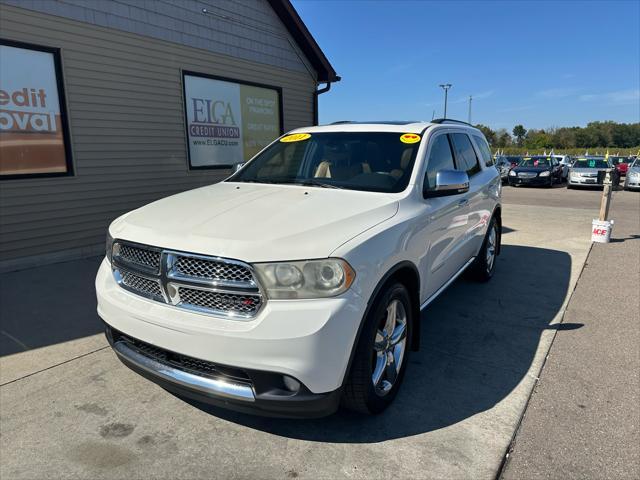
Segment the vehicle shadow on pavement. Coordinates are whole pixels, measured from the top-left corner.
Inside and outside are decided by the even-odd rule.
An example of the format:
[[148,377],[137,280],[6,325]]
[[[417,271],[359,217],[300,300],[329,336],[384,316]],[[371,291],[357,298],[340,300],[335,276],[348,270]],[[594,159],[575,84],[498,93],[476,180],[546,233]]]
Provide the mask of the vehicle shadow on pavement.
[[48,265],[0,275],[0,357],[32,349],[56,344],[100,333],[105,329],[96,312],[94,279],[102,258],[94,257],[86,259]]
[[490,283],[480,284],[461,278],[422,313],[421,350],[410,354],[410,361],[402,387],[392,405],[381,415],[369,417],[341,411],[330,417],[312,420],[296,420],[265,418],[237,413],[185,399],[190,404],[213,415],[244,426],[284,437],[320,442],[351,443],[372,443],[420,434],[450,426],[491,408],[504,399],[523,379],[531,366],[543,331],[547,329],[570,331],[583,325],[550,325],[560,310],[568,292],[571,270],[571,258],[567,253],[553,250],[504,244],[495,275]]

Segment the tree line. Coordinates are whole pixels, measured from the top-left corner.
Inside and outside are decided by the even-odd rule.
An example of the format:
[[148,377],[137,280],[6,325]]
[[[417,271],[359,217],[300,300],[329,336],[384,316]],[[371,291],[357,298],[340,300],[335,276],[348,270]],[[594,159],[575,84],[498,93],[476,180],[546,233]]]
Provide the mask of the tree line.
[[487,126],[480,124],[476,125],[484,134],[492,148],[503,148],[518,147],[532,150],[545,149],[574,149],[578,148],[591,149],[622,148],[627,149],[640,147],[640,123],[627,124],[610,121],[600,122],[600,121],[588,123],[586,127],[554,127],[546,129],[527,129],[522,125],[516,125],[511,132],[503,129],[494,130]]

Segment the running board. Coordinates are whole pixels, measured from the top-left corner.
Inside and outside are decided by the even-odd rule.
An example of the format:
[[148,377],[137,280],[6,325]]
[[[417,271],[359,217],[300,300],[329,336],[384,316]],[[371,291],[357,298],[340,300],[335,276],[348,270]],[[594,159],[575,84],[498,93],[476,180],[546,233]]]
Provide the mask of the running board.
[[476,257],[472,257],[468,262],[464,264],[462,268],[457,272],[442,286],[432,295],[423,303],[421,304],[420,309],[421,311],[425,308],[431,303],[448,287],[472,264]]

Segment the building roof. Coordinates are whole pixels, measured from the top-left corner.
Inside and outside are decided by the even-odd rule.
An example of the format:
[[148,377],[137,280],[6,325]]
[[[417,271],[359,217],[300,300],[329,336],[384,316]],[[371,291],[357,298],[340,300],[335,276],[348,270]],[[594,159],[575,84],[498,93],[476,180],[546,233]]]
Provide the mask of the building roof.
[[289,0],[267,0],[274,11],[283,23],[304,54],[308,58],[318,75],[318,82],[335,82],[340,80],[340,78],[321,49]]

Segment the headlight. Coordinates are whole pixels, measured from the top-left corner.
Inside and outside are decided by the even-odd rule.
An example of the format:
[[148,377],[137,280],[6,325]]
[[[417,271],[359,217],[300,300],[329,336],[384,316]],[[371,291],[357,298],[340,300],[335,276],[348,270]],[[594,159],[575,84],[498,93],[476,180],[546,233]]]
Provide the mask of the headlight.
[[351,285],[355,277],[355,273],[348,263],[341,259],[330,259],[288,262],[253,264],[261,284],[266,291],[268,297],[272,299],[293,299],[333,297],[345,292]]
[[544,171],[539,174],[540,177],[546,177],[550,176],[550,172],[548,171]]
[[112,258],[112,253],[113,239],[110,234],[108,230],[107,232],[105,248],[106,246],[106,257],[111,264]]
[[509,173],[509,176],[517,176],[517,173],[513,170],[512,169]]

